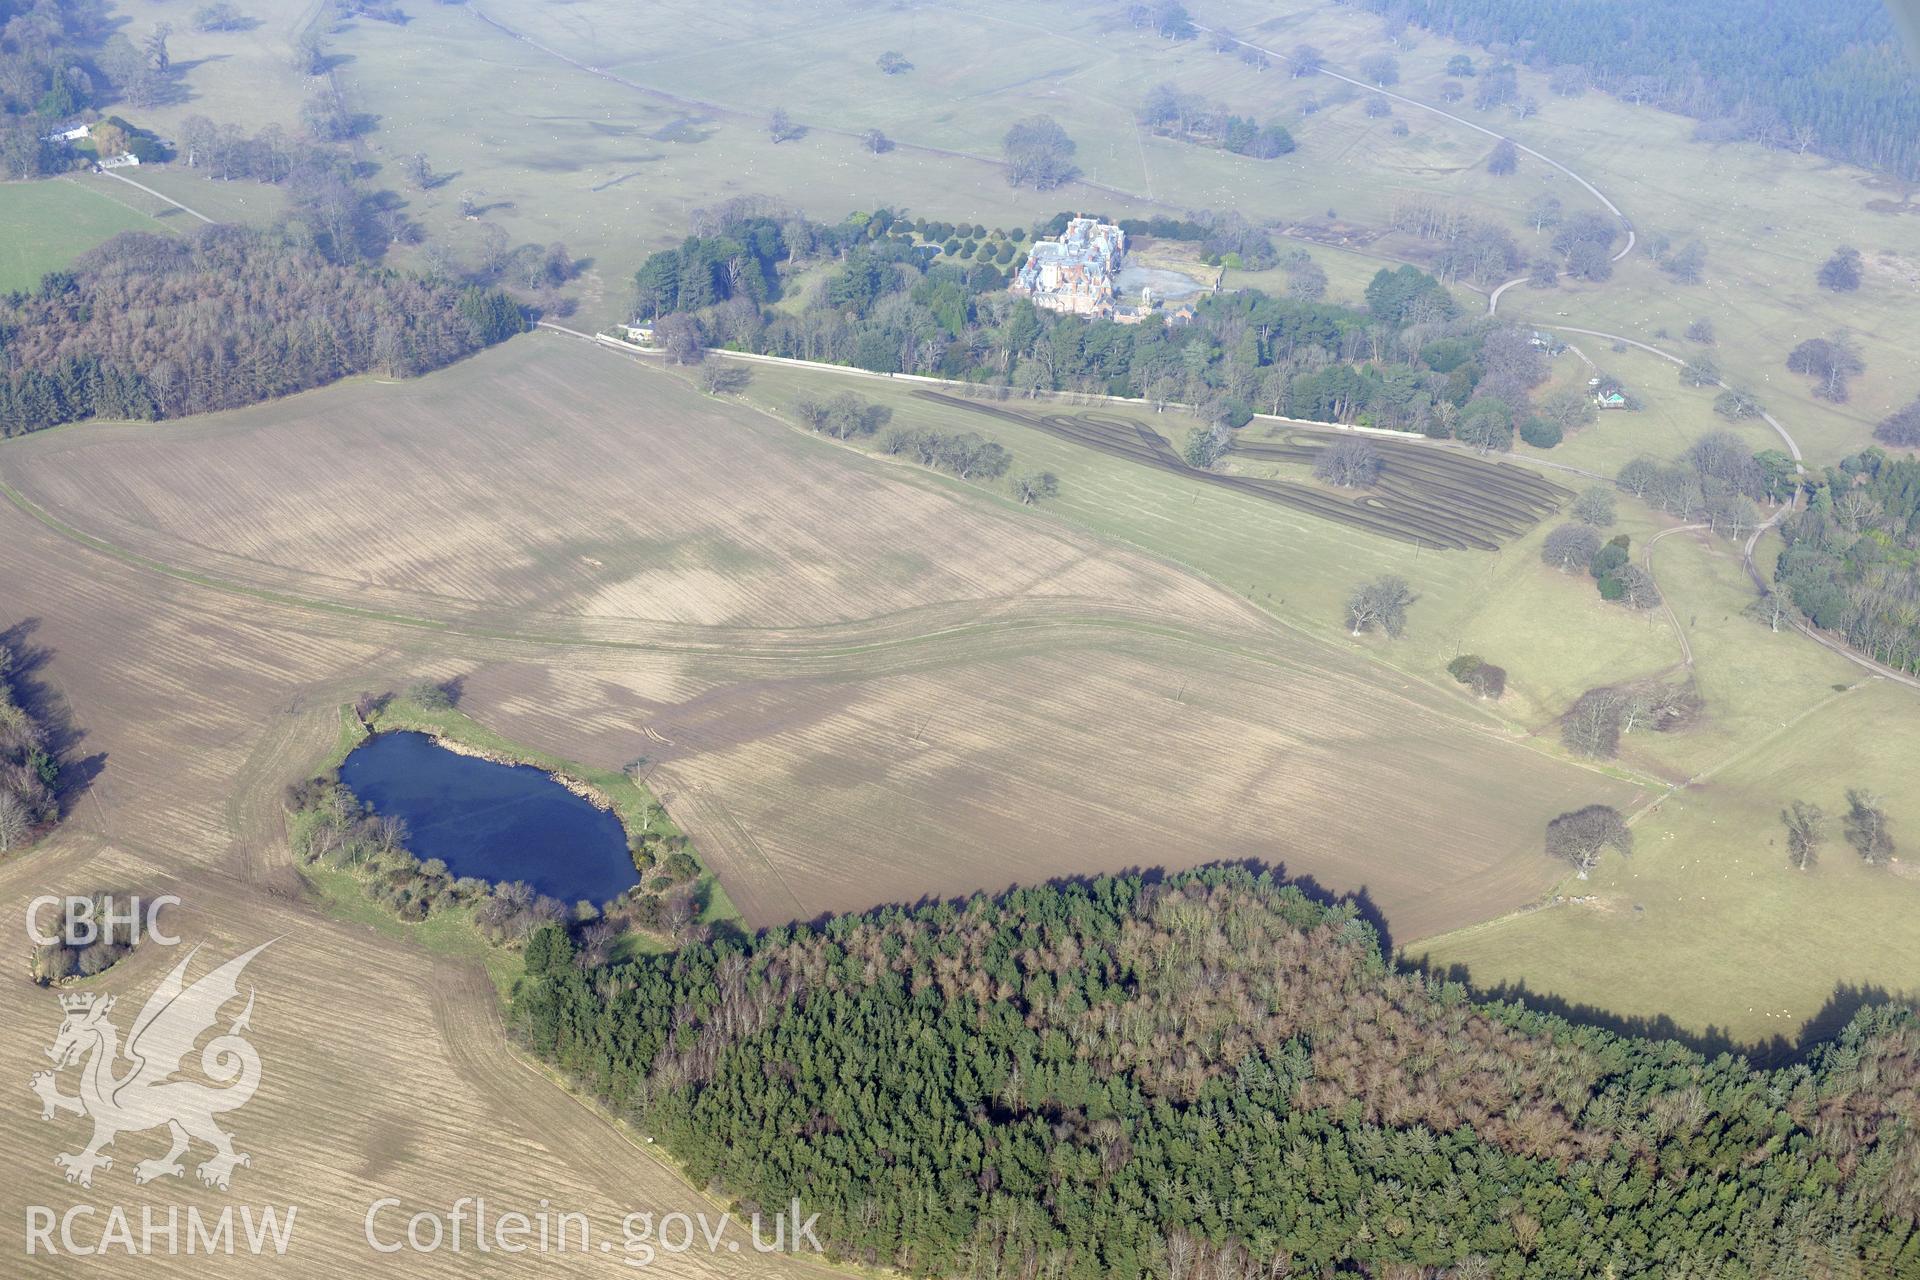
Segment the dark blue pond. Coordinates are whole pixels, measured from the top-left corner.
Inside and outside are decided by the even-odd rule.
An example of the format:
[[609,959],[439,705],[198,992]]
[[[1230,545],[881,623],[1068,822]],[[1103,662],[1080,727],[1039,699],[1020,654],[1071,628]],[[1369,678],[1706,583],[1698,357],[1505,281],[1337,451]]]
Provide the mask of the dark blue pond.
[[379,814],[402,818],[408,826],[408,847],[419,859],[440,858],[454,875],[497,881],[525,881],[541,892],[569,903],[583,899],[599,904],[620,895],[639,881],[618,818],[566,789],[546,773],[528,766],[499,764],[442,749],[423,733],[393,732],[374,735],[349,755],[339,770],[342,783]]

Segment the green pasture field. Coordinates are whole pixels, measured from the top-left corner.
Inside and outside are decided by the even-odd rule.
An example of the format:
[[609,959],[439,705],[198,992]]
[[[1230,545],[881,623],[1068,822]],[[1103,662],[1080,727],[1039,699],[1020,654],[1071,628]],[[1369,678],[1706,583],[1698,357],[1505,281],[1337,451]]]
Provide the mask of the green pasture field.
[[[213,182],[181,164],[170,164],[129,170],[132,180],[215,221],[260,226],[268,225],[284,211],[287,194],[284,188],[247,181]],[[153,221],[179,232],[189,232],[206,225],[187,212],[109,175],[85,174],[75,178],[101,193],[150,214]]]
[[[1684,733],[1629,735],[1617,767],[1632,776],[1662,780],[1671,794],[1637,823],[1638,850],[1631,864],[1607,866],[1590,886],[1570,879],[1561,892],[1599,900],[1521,914],[1432,941],[1415,957],[1442,967],[1458,965],[1482,988],[1524,979],[1532,991],[1623,1016],[1666,1016],[1691,1035],[1717,1028],[1741,1043],[1797,1034],[1842,982],[1920,988],[1920,968],[1897,932],[1920,903],[1920,880],[1854,867],[1836,836],[1822,868],[1804,877],[1786,871],[1776,812],[1803,792],[1837,813],[1851,785],[1899,795],[1903,770],[1920,765],[1920,725],[1912,692],[1869,679],[1861,669],[1791,633],[1775,634],[1743,612],[1753,596],[1734,543],[1687,532],[1664,538],[1653,551],[1654,570],[1676,613],[1633,614],[1601,601],[1586,575],[1561,575],[1538,562],[1538,544],[1554,520],[1499,553],[1421,551],[1223,493],[990,417],[913,398],[900,384],[758,367],[748,398],[781,410],[799,396],[846,388],[894,407],[894,423],[979,432],[1014,451],[1016,469],[1054,469],[1063,486],[1050,514],[1193,566],[1301,629],[1341,641],[1340,606],[1352,584],[1376,572],[1402,572],[1420,593],[1401,641],[1363,641],[1380,661],[1446,687],[1448,659],[1469,651],[1509,668],[1512,683],[1495,712],[1544,751],[1559,752],[1557,716],[1585,687],[1655,677],[1696,681],[1708,710]],[[1644,559],[1647,539],[1676,523],[1623,499],[1619,525]],[[1175,439],[1185,424],[1174,415],[1138,415]],[[1903,829],[1920,825],[1920,810],[1904,800],[1893,807]],[[1695,658],[1690,672],[1671,627],[1683,628]],[[1072,406],[1007,402],[1010,407],[1072,413]],[[1792,981],[1770,985],[1765,975],[1792,966]],[[1789,928],[1806,911],[1820,916],[1813,929]],[[1872,740],[1841,750],[1836,742],[1854,732]],[[1862,914],[1857,938],[1844,924],[1851,910]],[[1618,414],[1587,430],[1598,440]]]
[[[1656,575],[1691,643],[1706,717],[1685,733],[1629,735],[1622,760],[1685,785],[1638,820],[1632,860],[1609,859],[1590,884],[1569,883],[1564,893],[1596,896],[1596,901],[1524,914],[1436,940],[1423,953],[1432,964],[1465,966],[1477,986],[1524,982],[1530,990],[1621,1015],[1669,1016],[1692,1034],[1716,1027],[1743,1043],[1796,1035],[1843,982],[1920,995],[1920,956],[1911,945],[1920,878],[1864,866],[1840,838],[1837,824],[1849,787],[1874,791],[1886,799],[1910,872],[1920,867],[1920,803],[1909,782],[1920,765],[1920,693],[1882,680],[1791,632],[1775,633],[1743,612],[1753,595],[1733,544],[1684,533],[1663,540],[1654,552]],[[1788,869],[1779,811],[1794,798],[1818,802],[1836,821],[1819,866],[1805,874]]]
[[[1909,999],[1920,997],[1920,953],[1913,945],[1913,921],[1920,904],[1919,806],[1909,783],[1920,763],[1913,691],[1868,679],[1827,697],[1729,761],[1700,786],[1675,794],[1636,824],[1632,858],[1610,857],[1588,883],[1570,882],[1562,891],[1594,899],[1521,914],[1435,940],[1416,956],[1442,971],[1460,965],[1478,988],[1511,985],[1618,1016],[1670,1020],[1694,1036],[1717,1030],[1742,1045],[1797,1038],[1843,986],[1874,988]],[[1873,789],[1884,799],[1905,853],[1896,869],[1867,867],[1834,831],[1811,872],[1788,868],[1779,811],[1792,799],[1812,799],[1838,821],[1849,786]]]
[[88,189],[77,181],[49,179],[36,181],[0,183],[0,292],[32,289],[46,273],[63,268],[89,248],[126,230],[151,231],[160,229],[153,220],[135,208]]
[[[1296,627],[1346,643],[1367,644],[1379,659],[1418,677],[1455,687],[1443,668],[1459,653],[1475,652],[1510,669],[1509,696],[1496,711],[1520,732],[1533,732],[1590,685],[1657,671],[1677,658],[1671,637],[1599,599],[1590,581],[1565,578],[1539,562],[1538,545],[1557,520],[1550,519],[1497,553],[1420,550],[1404,542],[1342,526],[1100,453],[997,418],[919,399],[906,385],[782,367],[755,366],[748,399],[789,415],[794,399],[848,390],[893,408],[893,424],[975,432],[1004,444],[1015,456],[1014,471],[1051,470],[1061,478],[1061,494],[1044,510],[1112,539],[1151,550],[1199,571]],[[1349,641],[1343,622],[1344,601],[1356,584],[1386,572],[1404,575],[1421,595],[1401,642]],[[1101,403],[1097,413],[1136,417],[1177,444],[1193,423],[1177,412],[1159,415]],[[1007,401],[998,406],[1036,412],[1076,412],[1068,403]]]

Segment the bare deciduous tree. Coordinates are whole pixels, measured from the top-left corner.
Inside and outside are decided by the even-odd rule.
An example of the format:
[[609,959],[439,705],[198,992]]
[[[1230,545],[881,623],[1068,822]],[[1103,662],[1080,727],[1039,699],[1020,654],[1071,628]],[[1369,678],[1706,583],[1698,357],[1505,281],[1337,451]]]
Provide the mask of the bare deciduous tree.
[[1601,686],[1584,692],[1563,717],[1561,729],[1563,742],[1572,751],[1592,758],[1611,758],[1617,755],[1627,696],[1620,690],[1610,686]]
[[1631,854],[1633,841],[1631,830],[1618,810],[1610,806],[1596,804],[1563,814],[1550,821],[1546,829],[1545,850],[1549,855],[1566,861],[1573,865],[1581,879],[1587,879],[1605,848],[1614,848],[1624,856]]
[[1347,602],[1346,619],[1352,635],[1357,636],[1374,629],[1381,630],[1391,638],[1397,638],[1404,632],[1407,608],[1415,598],[1408,583],[1398,575],[1387,575],[1357,587]]
[[1057,476],[1050,472],[1029,472],[1017,476],[1012,483],[1013,493],[1020,502],[1029,505],[1058,496],[1059,482]]
[[25,805],[9,791],[0,790],[0,853],[8,852],[23,842],[32,825]]
[[1806,801],[1795,799],[1782,812],[1782,819],[1787,828],[1789,861],[1794,868],[1804,872],[1811,869],[1817,860],[1819,849],[1826,837],[1827,817],[1819,806]]
[[1586,568],[1601,549],[1602,541],[1597,531],[1586,524],[1568,524],[1553,530],[1544,542],[1541,554],[1544,562],[1567,573]]
[[1335,486],[1359,488],[1370,487],[1378,478],[1384,463],[1379,451],[1370,441],[1354,437],[1347,437],[1322,450],[1314,465],[1313,473],[1316,478]]
[[1897,848],[1888,827],[1888,820],[1880,797],[1866,790],[1848,790],[1847,795],[1849,809],[1843,821],[1844,837],[1868,865],[1878,865],[1890,857]]

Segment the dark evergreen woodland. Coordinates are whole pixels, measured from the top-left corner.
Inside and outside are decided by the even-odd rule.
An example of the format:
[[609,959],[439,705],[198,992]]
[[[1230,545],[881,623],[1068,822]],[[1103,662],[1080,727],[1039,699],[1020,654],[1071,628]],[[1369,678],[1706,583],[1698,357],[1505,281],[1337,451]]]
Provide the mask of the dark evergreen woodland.
[[1673,1043],[1631,1040],[1502,1005],[1476,1006],[1459,986],[1393,971],[1351,908],[1324,908],[1261,875],[1217,867],[1155,883],[1133,875],[855,916],[598,968],[581,966],[559,927],[535,934],[510,1016],[519,1036],[607,1104],[659,1137],[697,1182],[716,1184],[748,1209],[800,1199],[837,1255],[919,1274],[1042,1277],[1281,1277],[1355,1269],[1377,1276],[1576,1277],[1920,1277],[1920,1028],[1908,1014],[1866,1012],[1814,1063],[1767,1074],[1732,1056],[1708,1060]]
[[1920,179],[1920,74],[1903,51],[1886,6],[1878,0],[1844,0],[1820,4],[1784,4],[1769,0],[1719,0],[1711,4],[1677,4],[1670,0],[1566,0],[1548,5],[1532,0],[1360,0],[1365,9],[1419,25],[1465,43],[1499,48],[1540,69],[1580,67],[1593,84],[1630,101],[1647,102],[1702,120],[1705,137],[1745,139],[1831,157]]

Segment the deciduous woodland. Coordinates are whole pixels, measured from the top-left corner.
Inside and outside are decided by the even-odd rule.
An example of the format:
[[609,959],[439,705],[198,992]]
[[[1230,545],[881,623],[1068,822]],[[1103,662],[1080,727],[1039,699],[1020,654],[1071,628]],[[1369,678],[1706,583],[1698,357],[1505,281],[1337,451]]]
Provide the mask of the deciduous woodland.
[[1865,1012],[1810,1064],[1764,1073],[1729,1055],[1710,1060],[1670,1042],[1635,1041],[1506,1005],[1476,1005],[1459,986],[1394,971],[1352,908],[1319,906],[1262,874],[1214,867],[1156,882],[1130,875],[858,915],[605,967],[584,967],[557,926],[533,936],[511,1021],[524,1040],[610,1106],[655,1133],[691,1174],[752,1206],[801,1198],[838,1256],[921,1274],[1064,1276],[1322,1275],[1348,1268],[1401,1277],[1444,1266],[1463,1276],[1920,1276],[1920,1027],[1907,1014]]
[[1775,578],[1785,596],[1815,624],[1843,636],[1848,644],[1884,663],[1905,670],[1920,670],[1920,513],[1920,459],[1891,460],[1878,448],[1865,451],[1824,472],[1824,484],[1812,486],[1808,508],[1788,518],[1782,530],[1788,546],[1776,564]]
[[227,409],[316,387],[342,377],[373,371],[405,377],[443,366],[526,327],[518,306],[498,291],[331,261],[281,234],[221,226],[185,238],[125,233],[98,247],[68,271],[49,274],[34,293],[0,299],[0,434],[13,435],[92,416],[150,420]]

